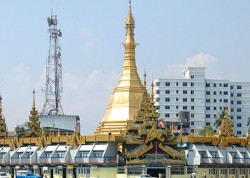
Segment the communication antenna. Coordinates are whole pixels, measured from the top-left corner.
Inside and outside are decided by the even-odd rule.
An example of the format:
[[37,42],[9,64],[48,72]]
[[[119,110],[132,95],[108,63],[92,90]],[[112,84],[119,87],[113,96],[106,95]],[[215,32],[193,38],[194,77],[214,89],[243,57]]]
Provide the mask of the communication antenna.
[[[48,31],[50,35],[49,38],[49,50],[48,57],[46,61],[46,76],[45,89],[43,90],[45,94],[46,99],[42,110],[41,115],[63,115],[63,109],[61,103],[62,83],[62,74],[61,53],[61,47],[59,43],[59,39],[62,35],[61,31],[57,27],[58,22],[57,17],[57,16],[52,14],[52,10],[51,12],[51,16],[47,18],[48,25],[49,27]],[[52,4],[53,6],[53,2],[52,0]]]

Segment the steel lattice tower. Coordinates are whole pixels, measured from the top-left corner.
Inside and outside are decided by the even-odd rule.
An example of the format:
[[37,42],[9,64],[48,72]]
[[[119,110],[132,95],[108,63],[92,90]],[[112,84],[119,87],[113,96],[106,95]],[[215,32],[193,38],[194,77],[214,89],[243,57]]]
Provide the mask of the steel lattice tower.
[[46,63],[46,76],[45,89],[44,89],[46,100],[43,107],[41,114],[42,115],[63,115],[63,109],[61,103],[62,81],[62,75],[61,54],[61,47],[59,44],[59,39],[62,35],[61,31],[57,27],[57,16],[55,15],[50,15],[52,16],[47,18],[49,29],[48,31],[50,35],[49,38],[49,52],[48,57]]

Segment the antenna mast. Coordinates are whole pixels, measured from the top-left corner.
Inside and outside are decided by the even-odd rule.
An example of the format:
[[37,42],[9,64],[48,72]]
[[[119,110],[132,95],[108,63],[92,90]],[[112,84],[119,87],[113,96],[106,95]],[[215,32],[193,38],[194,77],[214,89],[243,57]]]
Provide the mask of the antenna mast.
[[49,28],[48,31],[50,35],[49,38],[49,52],[48,57],[46,63],[46,76],[45,89],[44,89],[46,100],[43,107],[41,114],[42,115],[63,115],[63,110],[61,104],[62,81],[62,75],[61,54],[61,47],[59,44],[59,39],[62,35],[61,31],[57,27],[57,16],[51,14],[51,17],[48,17],[47,20]]

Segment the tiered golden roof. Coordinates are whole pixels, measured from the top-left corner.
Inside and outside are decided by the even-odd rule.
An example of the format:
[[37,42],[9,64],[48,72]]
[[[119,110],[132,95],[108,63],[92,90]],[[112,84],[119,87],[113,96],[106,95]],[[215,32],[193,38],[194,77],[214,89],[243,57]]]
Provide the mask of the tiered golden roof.
[[234,136],[234,132],[232,123],[229,119],[228,112],[228,107],[225,107],[224,112],[225,110],[225,114],[220,127],[219,134],[221,136],[227,136],[231,137]]
[[29,116],[29,120],[28,124],[29,130],[25,132],[25,137],[36,137],[41,135],[40,129],[41,130],[40,126],[40,122],[37,120],[39,120],[38,113],[35,106],[35,92],[33,89],[33,104],[32,108],[30,112],[31,115]]
[[6,137],[7,135],[7,130],[5,121],[4,117],[2,113],[2,98],[0,95],[0,138]]
[[[151,96],[147,93],[146,86],[143,94],[143,98],[140,105],[139,109],[136,115],[133,120],[128,121],[126,131],[122,132],[122,135],[124,139],[125,152],[127,159],[127,164],[149,164],[156,161],[154,155],[158,155],[157,161],[163,164],[185,164],[185,161],[180,159],[185,157],[184,152],[178,149],[177,146],[181,141],[181,139],[173,134],[171,129],[164,128],[160,128],[157,123],[159,115],[156,110],[153,99],[153,95]],[[144,80],[144,85],[146,85],[146,80]],[[152,84],[152,89],[154,87]]]
[[136,65],[135,56],[135,52],[136,44],[134,38],[134,34],[135,22],[132,15],[131,3],[129,7],[128,15],[125,22],[126,28],[126,36],[124,44],[124,62],[120,79],[109,100],[108,106],[105,114],[102,120],[97,128],[95,132],[96,135],[101,134],[107,134],[111,133],[116,135],[125,130],[127,122],[128,121],[133,119],[138,109],[141,102],[144,89],[138,74]]

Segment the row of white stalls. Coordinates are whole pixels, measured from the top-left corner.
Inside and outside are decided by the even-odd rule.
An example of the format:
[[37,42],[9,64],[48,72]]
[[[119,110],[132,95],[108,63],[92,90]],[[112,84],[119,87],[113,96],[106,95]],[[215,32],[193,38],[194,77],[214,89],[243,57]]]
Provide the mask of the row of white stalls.
[[187,147],[186,151],[186,155],[187,165],[191,165],[196,166],[194,165],[209,164],[249,164],[250,162],[250,150],[248,150],[244,147],[231,146],[225,147],[220,148],[216,146],[212,146],[201,144],[188,144]]
[[76,149],[71,149],[66,145],[51,145],[47,146],[43,149],[39,150],[37,146],[23,146],[11,151],[9,147],[4,147],[0,148],[0,164],[3,165],[58,165],[81,164],[91,164],[95,165],[106,164],[117,164],[117,144],[111,142],[109,143],[95,143],[91,144],[81,145]]

